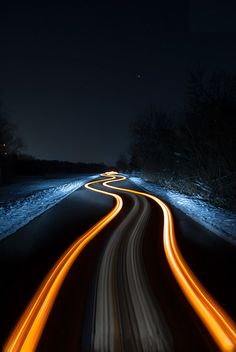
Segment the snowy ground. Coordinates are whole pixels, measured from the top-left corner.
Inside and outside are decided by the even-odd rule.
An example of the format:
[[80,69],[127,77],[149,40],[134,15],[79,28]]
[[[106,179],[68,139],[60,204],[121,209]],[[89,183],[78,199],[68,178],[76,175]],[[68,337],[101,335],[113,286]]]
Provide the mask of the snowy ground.
[[99,175],[90,176],[56,179],[36,179],[27,180],[6,186],[0,187],[0,240],[13,233],[36,217],[38,216],[56,204],[66,197],[74,191],[82,186],[91,179],[95,178]]
[[129,177],[130,180],[139,186],[154,194],[183,211],[189,217],[206,227],[206,228],[220,236],[226,240],[236,245],[236,215],[230,212],[220,208],[217,208],[209,204],[202,200],[197,199],[196,197],[192,197],[169,190],[147,181],[139,177]]

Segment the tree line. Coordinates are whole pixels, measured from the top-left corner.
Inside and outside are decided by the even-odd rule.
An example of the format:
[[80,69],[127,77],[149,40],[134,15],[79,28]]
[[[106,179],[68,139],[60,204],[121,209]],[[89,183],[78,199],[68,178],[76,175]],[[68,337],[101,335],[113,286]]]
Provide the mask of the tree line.
[[186,103],[182,110],[177,113],[171,113],[158,109],[150,108],[138,116],[131,126],[131,143],[128,158],[122,157],[118,160],[117,166],[130,171],[138,171],[148,179],[161,185],[189,195],[195,195],[216,205],[231,209],[236,210],[236,160],[235,156],[236,146],[236,76],[228,74],[222,71],[208,72],[202,69],[196,69],[189,74],[186,92]]
[[11,181],[18,176],[47,176],[61,174],[99,173],[107,170],[107,166],[102,163],[84,163],[78,162],[76,163],[64,161],[50,160],[40,160],[28,155],[22,153],[23,147],[23,143],[17,132],[16,126],[10,122],[7,112],[2,103],[0,101],[0,184]]

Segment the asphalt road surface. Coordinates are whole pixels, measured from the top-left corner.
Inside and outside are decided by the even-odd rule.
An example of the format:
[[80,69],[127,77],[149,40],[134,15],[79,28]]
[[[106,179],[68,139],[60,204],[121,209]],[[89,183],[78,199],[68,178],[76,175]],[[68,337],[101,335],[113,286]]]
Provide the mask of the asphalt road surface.
[[235,304],[236,295],[234,273],[236,253],[234,248],[186,218],[173,208],[173,219],[168,208],[153,197],[144,195],[142,191],[121,176],[110,173],[102,176],[99,182],[93,181],[85,188],[79,190],[17,232],[0,243],[0,272],[2,285],[0,294],[1,324],[1,343],[5,351],[128,351],[235,351],[236,342],[234,321],[236,317]]

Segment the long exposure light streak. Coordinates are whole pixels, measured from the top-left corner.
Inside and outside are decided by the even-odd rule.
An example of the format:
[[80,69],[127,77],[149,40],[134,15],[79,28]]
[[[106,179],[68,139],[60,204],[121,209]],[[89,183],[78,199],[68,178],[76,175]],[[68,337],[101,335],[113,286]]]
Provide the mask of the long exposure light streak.
[[[86,245],[119,213],[123,205],[122,197],[100,190],[95,191],[114,197],[116,201],[114,208],[104,217],[97,223],[74,242],[66,251],[56,263],[52,269],[46,277],[34,296],[32,300],[20,319],[5,345],[3,349],[4,352],[15,352],[19,351],[26,352],[33,352],[36,348],[54,302],[66,276],[72,265]],[[104,179],[90,182],[85,185],[86,188],[94,190],[90,185],[101,182],[104,182]],[[110,175],[109,180],[113,179],[116,181],[114,176]]]
[[108,181],[103,184],[110,188],[122,191],[133,193],[150,198],[158,204],[162,209],[164,216],[164,221],[163,238],[165,253],[170,267],[178,283],[186,297],[206,327],[220,349],[225,352],[236,352],[236,328],[234,323],[228,315],[202,285],[191,270],[181,254],[176,241],[173,218],[170,210],[166,204],[158,198],[150,194],[129,189],[113,186],[108,183],[113,181]]
[[35,350],[50,312],[54,303],[60,288],[66,276],[72,265],[83,249],[120,211],[123,205],[122,198],[114,193],[106,192],[100,189],[91,187],[91,185],[100,182],[107,187],[126,192],[132,193],[149,198],[158,204],[162,209],[164,217],[163,239],[165,252],[168,262],[173,274],[186,297],[206,327],[221,351],[228,352],[236,351],[236,331],[235,324],[228,315],[205,289],[193,273],[182,256],[176,242],[173,219],[170,210],[166,204],[158,198],[148,193],[112,186],[110,183],[124,180],[127,177],[119,175],[115,172],[110,172],[101,175],[109,178],[108,179],[89,182],[84,186],[88,189],[111,196],[116,199],[116,204],[112,210],[96,224],[75,241],[61,257],[49,273],[40,287],[10,336],[4,347],[4,352],[13,352],[22,351],[27,352]]

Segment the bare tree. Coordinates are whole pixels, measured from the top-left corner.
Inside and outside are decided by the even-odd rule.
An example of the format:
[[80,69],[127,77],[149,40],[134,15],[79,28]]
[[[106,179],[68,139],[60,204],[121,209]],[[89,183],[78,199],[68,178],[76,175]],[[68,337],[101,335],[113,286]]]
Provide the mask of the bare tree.
[[3,106],[0,101],[0,183],[5,180],[10,179],[14,174],[14,166],[16,162],[16,158],[23,145],[21,139],[17,136],[16,127],[9,121],[8,116]]
[[125,154],[121,154],[118,159],[116,163],[117,169],[123,171],[127,171],[129,167],[127,157]]
[[170,114],[153,109],[145,112],[134,121],[131,127],[131,168],[135,169],[139,168],[148,178],[167,186],[189,194],[200,194],[215,204],[232,208],[235,203],[236,185],[236,160],[235,156],[236,144],[236,76],[227,74],[222,71],[208,72],[198,68],[190,72],[187,90],[187,97],[185,106],[175,119],[170,118]]
[[22,141],[17,135],[17,133],[15,125],[10,122],[9,121],[8,116],[2,104],[0,102],[0,154],[2,157],[7,156],[18,153],[22,147],[23,146]]
[[145,170],[159,171],[164,169],[168,169],[172,168],[171,164],[174,163],[175,157],[175,146],[176,138],[174,130],[174,125],[173,121],[168,114],[163,112],[152,109],[140,115],[133,123],[131,127],[132,140],[131,151],[131,159],[135,160],[140,167]]
[[235,162],[234,151],[236,147],[235,137],[236,129],[236,80],[234,76],[230,76],[221,71],[217,71],[210,74],[206,72],[197,70],[191,73],[189,80],[187,104],[185,108],[183,124],[181,130],[181,143],[187,164],[189,163],[193,172],[197,172],[206,179],[212,180],[214,178],[220,177],[230,172],[235,172]]

